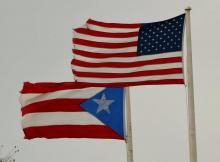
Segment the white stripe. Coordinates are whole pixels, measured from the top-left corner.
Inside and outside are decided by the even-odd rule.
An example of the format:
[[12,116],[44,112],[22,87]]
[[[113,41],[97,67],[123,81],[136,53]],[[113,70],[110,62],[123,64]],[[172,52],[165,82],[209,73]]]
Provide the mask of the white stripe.
[[126,68],[117,68],[119,67],[113,68],[104,68],[100,67],[94,68],[86,67],[82,67],[74,65],[72,65],[72,69],[73,69],[79,72],[90,72],[99,73],[97,72],[104,73],[128,73],[140,71],[153,70],[165,69],[178,68],[182,68],[183,64],[181,63],[168,63],[166,64],[149,65],[148,65],[136,67]]
[[79,33],[75,32],[74,34],[74,38],[78,38],[80,39],[92,41],[99,42],[114,43],[120,43],[133,42],[138,40],[138,39],[137,35],[136,37],[120,38],[115,38],[105,37],[95,36],[84,34]]
[[115,49],[107,48],[103,48],[91,47],[82,45],[74,44],[74,48],[80,50],[90,52],[105,53],[115,53],[130,52],[136,52],[137,50],[137,46],[133,46],[124,48],[113,48]]
[[61,98],[73,98],[77,99],[77,98],[81,99],[85,99],[90,98],[100,92],[106,88],[97,88],[91,87],[89,88],[78,89],[66,90],[62,90],[53,92],[45,93],[35,93],[21,94],[20,98],[20,102],[22,106],[23,107],[29,104],[36,102],[38,102],[46,100]]
[[[95,63],[113,62],[131,62],[144,61],[157,59],[164,58],[178,57],[182,57],[182,51],[180,51],[176,52],[164,53],[152,55],[148,55],[129,57],[123,57],[125,58],[120,57],[104,58],[93,58],[85,57],[80,55],[74,54],[74,58],[78,59],[76,60],[81,60],[86,62]],[[121,55],[123,56],[123,52]]]
[[80,82],[95,83],[109,83],[126,82],[131,82],[148,81],[158,80],[171,79],[183,79],[183,74],[170,74],[168,75],[149,76],[137,77],[120,78],[97,78],[81,77],[77,77],[76,75],[76,79]]
[[135,32],[139,31],[139,28],[112,28],[99,26],[87,23],[88,28],[92,30],[104,32],[115,33],[124,33],[131,32]]
[[22,128],[33,127],[40,126],[59,125],[104,125],[104,124],[92,115],[87,112],[51,112],[47,113],[43,112],[45,113],[33,113],[23,116],[22,121]]

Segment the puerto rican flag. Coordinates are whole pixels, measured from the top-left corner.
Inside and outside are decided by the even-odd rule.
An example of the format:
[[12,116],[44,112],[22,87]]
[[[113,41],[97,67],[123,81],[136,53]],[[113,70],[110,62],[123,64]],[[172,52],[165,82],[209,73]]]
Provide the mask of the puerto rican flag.
[[22,114],[22,126],[26,139],[41,138],[96,138],[119,139],[124,140],[124,90],[123,88],[85,87],[72,82],[56,83],[33,83],[25,82],[22,90],[21,91],[20,102],[22,106],[21,110]]

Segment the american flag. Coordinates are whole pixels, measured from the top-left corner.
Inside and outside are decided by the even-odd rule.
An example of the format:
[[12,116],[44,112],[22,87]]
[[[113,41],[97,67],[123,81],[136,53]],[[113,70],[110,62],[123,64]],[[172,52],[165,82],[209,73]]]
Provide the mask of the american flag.
[[74,45],[73,51],[74,57],[72,61],[72,70],[76,81],[80,83],[85,83],[91,86],[125,86],[167,84],[184,84],[183,65],[182,59],[183,53],[182,48],[184,23],[185,13],[176,17],[163,21],[151,23],[139,24],[141,23],[131,24],[109,23],[89,19],[86,24],[87,25],[74,29],[73,45]]

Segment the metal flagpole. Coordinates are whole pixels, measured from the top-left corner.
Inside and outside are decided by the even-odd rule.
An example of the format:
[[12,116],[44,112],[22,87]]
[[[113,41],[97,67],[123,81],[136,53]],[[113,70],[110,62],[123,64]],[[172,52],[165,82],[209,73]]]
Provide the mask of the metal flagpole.
[[190,14],[191,8],[189,7],[188,6],[185,10],[186,16],[185,21],[186,19],[186,35],[187,53],[186,63],[187,65],[187,79],[186,86],[187,94],[188,120],[188,132],[189,144],[190,162],[197,162],[197,156],[196,137],[195,116],[194,103],[194,95],[193,80],[193,76],[192,57],[191,33]]
[[130,98],[130,94],[129,87],[126,87],[125,90],[126,107],[126,139],[127,155],[127,162],[133,162],[133,151],[132,136],[132,132],[131,117],[131,109]]

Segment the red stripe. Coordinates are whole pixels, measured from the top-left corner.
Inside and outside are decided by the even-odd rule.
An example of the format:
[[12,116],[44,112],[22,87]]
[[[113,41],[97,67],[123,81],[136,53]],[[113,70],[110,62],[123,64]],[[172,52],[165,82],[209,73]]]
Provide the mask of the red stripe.
[[22,90],[20,92],[24,94],[25,93],[44,93],[56,91],[60,90],[71,89],[76,89],[85,88],[88,86],[81,84],[79,85],[78,83],[74,82],[63,82],[59,83],[49,82],[33,83],[28,82],[24,82]]
[[98,125],[63,125],[59,126],[57,125],[55,126],[47,126],[35,127],[31,127],[23,129],[25,136],[26,139],[41,138],[49,138],[47,139],[56,138],[97,138],[114,139],[118,139],[122,140],[125,139],[116,133],[110,128],[106,126]]
[[112,49],[117,48],[122,48],[134,46],[137,46],[137,41],[132,42],[120,43],[112,43],[98,42],[85,40],[76,38],[73,38],[73,43],[76,44],[87,46],[101,48],[110,48],[110,49],[114,48]]
[[86,100],[87,99],[50,99],[52,100],[47,100],[39,102],[37,102],[30,104],[26,106],[21,109],[22,113],[22,117],[23,116],[30,113],[45,112],[81,112],[85,110],[80,107],[80,104]]
[[80,60],[74,59],[72,61],[72,65],[77,65],[83,67],[93,67],[91,68],[100,67],[104,67],[121,68],[125,68],[138,67],[148,65],[165,64],[169,63],[182,62],[182,57],[172,57],[168,58],[162,58],[150,60],[146,60],[133,62],[107,62],[97,63],[85,62]]
[[85,72],[81,72],[75,71],[73,70],[74,75],[80,77],[84,77],[101,78],[122,78],[122,80],[125,76],[125,78],[130,77],[149,76],[160,75],[177,74],[182,74],[183,72],[182,68],[175,68],[171,69],[155,70],[141,71],[129,73],[99,73]]
[[137,55],[137,53],[135,52],[119,53],[109,53],[111,54],[105,53],[97,53],[84,51],[75,49],[72,49],[73,54],[76,54],[82,56],[93,58],[105,58],[120,57],[133,57]]
[[153,80],[134,82],[125,82],[109,83],[94,83],[80,82],[78,81],[79,85],[80,84],[96,87],[125,87],[130,86],[147,85],[159,85],[176,84],[184,84],[184,80],[182,79],[165,79],[163,80]]
[[136,37],[138,36],[138,32],[134,32],[120,33],[112,33],[104,32],[96,31],[88,29],[82,28],[78,28],[73,30],[76,32],[82,34],[94,36],[101,37],[117,38],[123,38]]
[[129,24],[115,23],[108,23],[97,21],[90,19],[88,21],[87,19],[87,24],[92,24],[98,26],[112,28],[138,28],[142,25],[139,23]]

